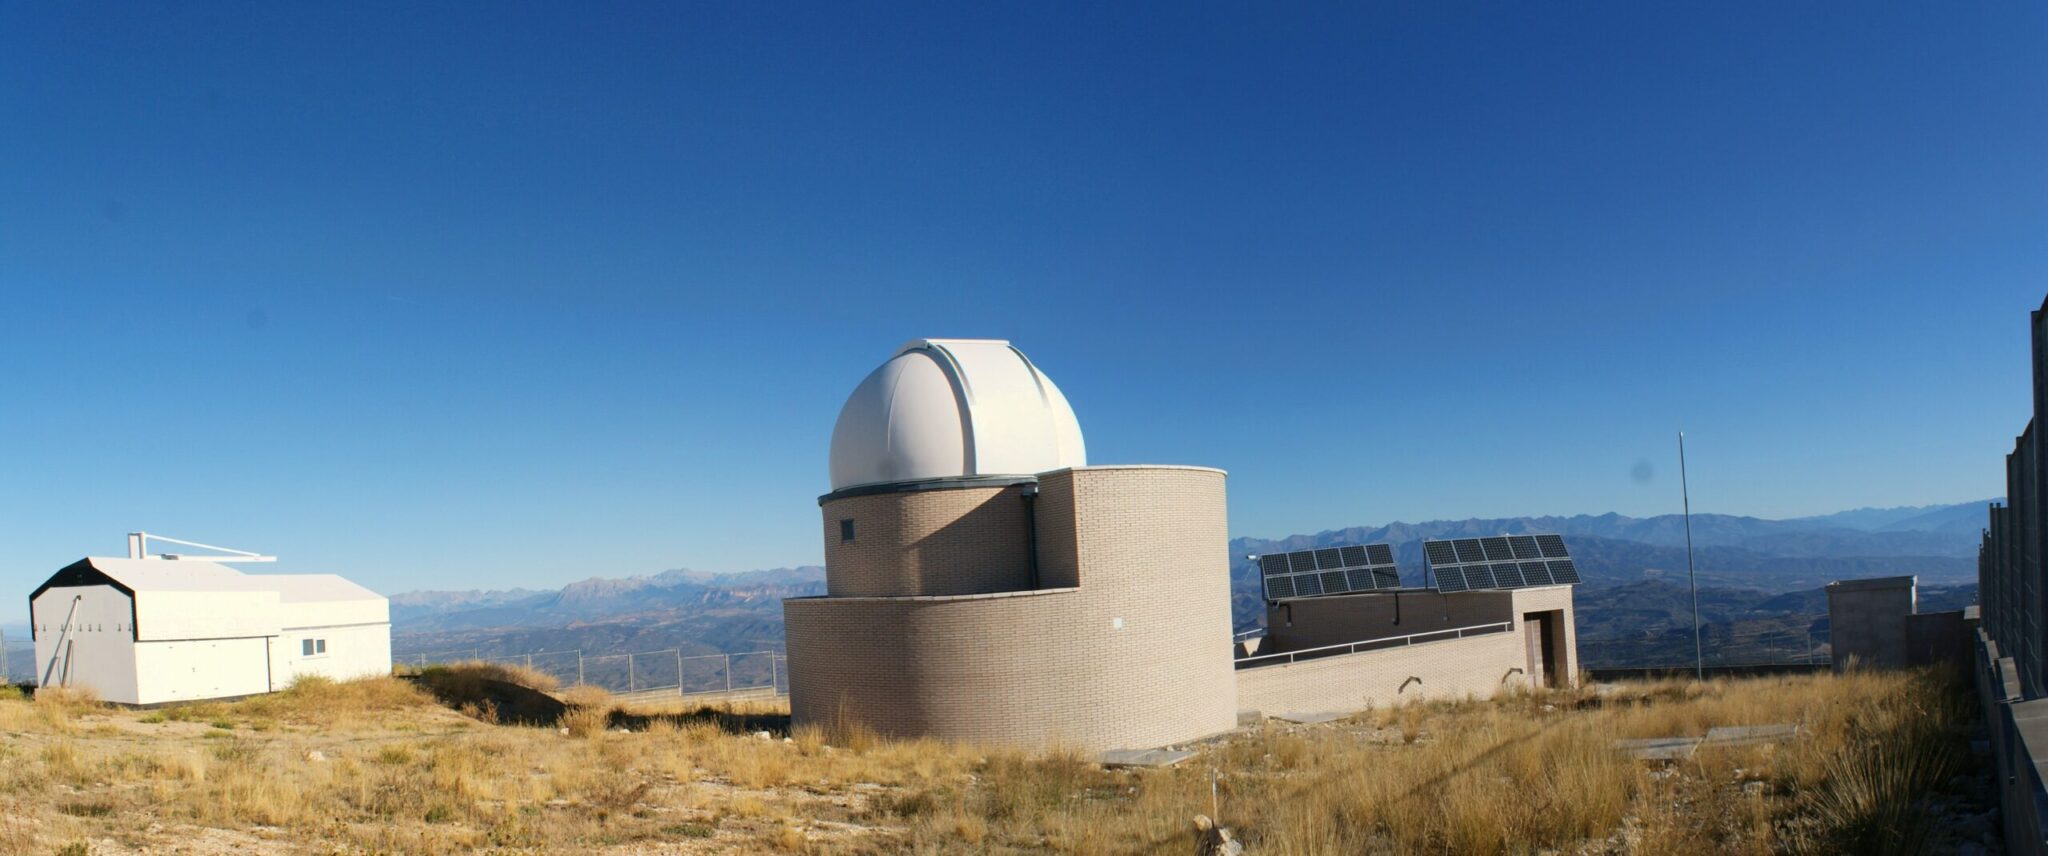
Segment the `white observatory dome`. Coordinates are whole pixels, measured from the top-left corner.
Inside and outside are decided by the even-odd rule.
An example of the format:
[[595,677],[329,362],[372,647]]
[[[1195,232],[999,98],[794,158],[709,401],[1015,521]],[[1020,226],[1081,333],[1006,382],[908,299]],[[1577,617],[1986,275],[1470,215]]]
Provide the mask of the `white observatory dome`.
[[865,378],[846,401],[835,424],[830,447],[830,478],[832,491],[866,485],[990,475],[1027,475],[1086,464],[1082,435],[1076,417],[1060,390],[1019,351],[1003,340],[918,339],[900,346],[891,358]]

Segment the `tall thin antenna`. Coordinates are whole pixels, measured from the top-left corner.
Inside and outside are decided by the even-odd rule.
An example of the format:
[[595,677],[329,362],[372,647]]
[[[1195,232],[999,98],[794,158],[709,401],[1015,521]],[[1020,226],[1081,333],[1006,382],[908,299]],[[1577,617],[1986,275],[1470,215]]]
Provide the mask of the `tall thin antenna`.
[[1678,433],[1678,440],[1681,469],[1681,483],[1689,586],[1691,591],[1696,660],[1696,680],[1703,680],[1703,654],[1697,585],[1694,570],[1693,547],[1690,528],[1689,485],[1687,480],[1683,431]]

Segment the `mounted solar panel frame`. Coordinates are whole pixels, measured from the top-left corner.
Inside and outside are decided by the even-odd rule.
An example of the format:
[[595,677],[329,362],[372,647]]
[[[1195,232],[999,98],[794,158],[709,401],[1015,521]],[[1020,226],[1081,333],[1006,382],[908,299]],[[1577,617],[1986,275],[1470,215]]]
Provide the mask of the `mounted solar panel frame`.
[[1439,592],[1455,592],[1483,590],[1504,590],[1559,585],[1577,585],[1581,580],[1561,535],[1539,534],[1424,540],[1424,559]]
[[1380,543],[1319,548],[1261,555],[1257,558],[1264,596],[1270,601],[1286,599],[1398,589],[1400,582],[1391,545]]

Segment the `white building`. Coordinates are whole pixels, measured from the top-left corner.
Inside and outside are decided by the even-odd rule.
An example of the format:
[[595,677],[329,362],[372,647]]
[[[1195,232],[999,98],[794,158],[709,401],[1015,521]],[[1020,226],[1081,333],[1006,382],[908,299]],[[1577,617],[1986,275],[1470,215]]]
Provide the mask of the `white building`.
[[62,568],[31,595],[31,627],[36,653],[36,678],[41,685],[89,687],[104,701],[139,705],[251,695],[284,689],[300,675],[321,675],[337,680],[389,674],[391,667],[388,599],[336,575],[248,574],[200,559],[91,557]]

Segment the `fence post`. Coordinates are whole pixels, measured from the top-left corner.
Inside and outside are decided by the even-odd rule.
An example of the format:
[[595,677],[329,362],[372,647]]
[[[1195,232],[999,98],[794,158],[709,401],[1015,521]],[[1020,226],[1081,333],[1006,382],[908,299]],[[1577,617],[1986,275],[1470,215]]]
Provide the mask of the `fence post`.
[[732,690],[731,655],[729,653],[724,655],[724,662],[726,691],[729,696]]
[[628,660],[629,674],[629,693],[635,690],[634,656],[630,652],[627,656]]
[[526,663],[526,667],[530,670],[532,667],[533,657],[532,653],[528,653],[525,657]]
[[577,681],[578,685],[582,685],[586,683],[585,676],[583,654],[580,648],[577,651]]
[[677,684],[678,696],[685,695],[683,668],[683,658],[681,654],[680,648],[675,650],[675,655],[677,670]]
[[771,695],[780,695],[780,686],[779,671],[776,654],[772,651],[769,652],[771,671]]

